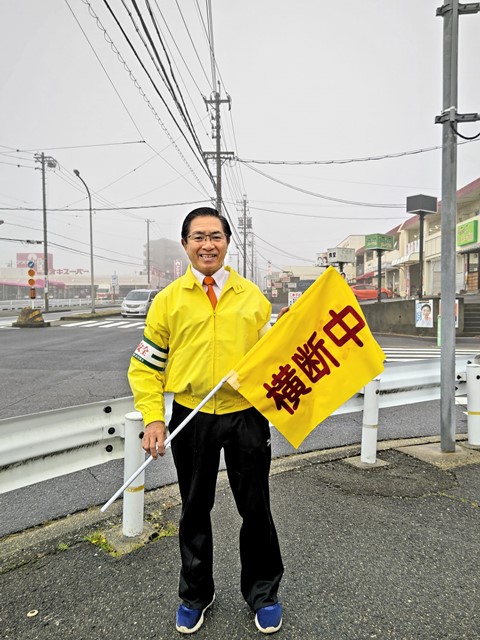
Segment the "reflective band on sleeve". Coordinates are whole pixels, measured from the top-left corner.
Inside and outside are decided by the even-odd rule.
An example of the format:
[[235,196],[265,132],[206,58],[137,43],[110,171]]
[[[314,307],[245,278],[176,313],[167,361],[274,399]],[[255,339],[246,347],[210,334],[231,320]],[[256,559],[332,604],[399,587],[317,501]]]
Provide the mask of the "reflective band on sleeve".
[[138,345],[133,355],[133,357],[148,366],[160,372],[164,372],[166,365],[168,351],[159,347],[143,337],[142,341]]

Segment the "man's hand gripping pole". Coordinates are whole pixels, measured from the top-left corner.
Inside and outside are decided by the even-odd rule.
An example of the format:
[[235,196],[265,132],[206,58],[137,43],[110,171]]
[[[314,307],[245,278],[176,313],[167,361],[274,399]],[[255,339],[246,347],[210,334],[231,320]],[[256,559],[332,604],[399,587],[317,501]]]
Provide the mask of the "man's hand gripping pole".
[[[165,440],[165,449],[169,448],[172,440],[188,423],[223,385],[231,375],[231,372],[223,378],[220,381],[182,422]],[[132,475],[100,509],[104,513],[111,505],[145,469],[154,458],[151,454]]]

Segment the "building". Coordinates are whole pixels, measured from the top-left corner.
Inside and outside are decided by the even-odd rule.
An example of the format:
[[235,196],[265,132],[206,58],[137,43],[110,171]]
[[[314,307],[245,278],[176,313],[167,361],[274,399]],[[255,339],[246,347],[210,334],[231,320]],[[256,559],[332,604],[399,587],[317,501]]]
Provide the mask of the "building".
[[[480,241],[479,237],[480,215],[480,178],[457,191],[456,260],[456,293],[461,294],[479,293],[480,289],[479,265],[480,259]],[[385,233],[393,238],[393,249],[382,253],[381,272],[382,285],[396,292],[402,297],[416,297],[420,292],[420,229],[421,219],[419,215],[415,215]],[[441,287],[441,201],[437,212],[423,216],[424,231],[422,293],[428,296],[439,296]],[[367,249],[363,246],[357,250],[355,281],[378,284],[378,257],[376,251]]]
[[[141,288],[161,289],[183,273],[188,262],[180,243],[165,239],[151,241],[149,254],[150,278],[147,269],[147,251],[145,247],[145,268],[133,274],[119,274],[114,270],[105,273],[95,270],[94,283],[96,297],[112,300],[121,299],[131,290]],[[32,293],[37,300],[44,299],[44,253],[17,253],[15,267],[0,268],[0,300],[14,300],[29,299]],[[57,268],[54,264],[53,254],[48,253],[48,282],[50,299],[86,299],[91,297],[91,277],[89,269],[77,268]]]

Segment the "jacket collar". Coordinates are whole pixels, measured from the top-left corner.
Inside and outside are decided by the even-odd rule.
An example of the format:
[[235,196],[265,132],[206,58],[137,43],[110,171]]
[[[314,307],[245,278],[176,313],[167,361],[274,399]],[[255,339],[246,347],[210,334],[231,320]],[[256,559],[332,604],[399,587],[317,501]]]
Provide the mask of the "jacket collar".
[[[243,292],[245,289],[245,279],[237,273],[234,269],[229,266],[224,267],[229,274],[223,289],[225,291],[232,288],[236,294]],[[183,287],[191,289],[195,286],[201,286],[192,271],[191,265],[190,263],[183,277]]]

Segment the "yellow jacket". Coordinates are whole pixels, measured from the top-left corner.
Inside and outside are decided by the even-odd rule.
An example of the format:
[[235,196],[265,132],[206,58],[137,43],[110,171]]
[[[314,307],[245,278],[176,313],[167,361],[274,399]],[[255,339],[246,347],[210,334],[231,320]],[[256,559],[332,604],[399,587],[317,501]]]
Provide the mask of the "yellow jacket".
[[[193,409],[238,362],[258,340],[263,329],[270,319],[271,305],[256,286],[229,267],[225,267],[229,274],[214,311],[205,292],[189,266],[185,274],[170,284],[156,296],[148,313],[144,336],[132,357],[128,373],[129,381],[134,397],[135,408],[142,413],[145,425],[157,420],[164,420],[164,392],[173,392],[176,401],[182,405]],[[226,383],[202,409],[202,412],[223,414],[251,407],[250,403]]]

